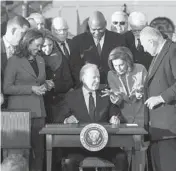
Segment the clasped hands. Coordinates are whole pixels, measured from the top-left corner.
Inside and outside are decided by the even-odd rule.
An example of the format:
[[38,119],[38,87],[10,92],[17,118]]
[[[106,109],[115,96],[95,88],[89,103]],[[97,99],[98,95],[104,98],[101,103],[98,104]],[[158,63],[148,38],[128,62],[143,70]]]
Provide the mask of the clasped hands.
[[[75,116],[73,115],[72,115],[68,117],[64,120],[64,124],[75,124],[79,123],[79,122]],[[117,117],[119,116],[115,116],[115,115],[111,117],[109,121],[110,124],[119,124],[120,122],[119,118]]]
[[32,86],[32,92],[37,95],[44,95],[46,91],[50,91],[54,86],[54,82],[51,80],[46,80],[45,83],[39,86]]

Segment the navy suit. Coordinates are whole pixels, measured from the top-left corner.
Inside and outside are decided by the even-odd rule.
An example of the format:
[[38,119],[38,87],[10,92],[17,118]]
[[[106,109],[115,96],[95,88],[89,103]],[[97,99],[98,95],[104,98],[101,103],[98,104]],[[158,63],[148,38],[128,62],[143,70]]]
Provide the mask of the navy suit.
[[[55,123],[61,122],[63,123],[65,118],[70,117],[68,116],[74,115],[80,123],[108,123],[110,118],[114,115],[119,115],[121,121],[123,122],[121,115],[120,109],[115,105],[111,104],[108,96],[104,97],[101,97],[100,91],[96,91],[96,114],[94,120],[92,120],[88,112],[87,108],[83,94],[82,88],[80,88],[68,93],[65,99],[61,105],[56,108],[56,111],[58,111],[58,114],[54,121]],[[93,152],[93,153],[81,148],[70,148],[68,149],[64,149],[63,152],[63,156],[67,157],[69,160],[68,164],[65,169],[69,171],[77,171],[79,163],[87,156],[95,156],[105,158],[108,160],[112,160],[117,168],[121,171],[127,171],[128,165],[128,163],[125,152],[119,148],[106,148],[98,152]],[[58,158],[57,156],[57,150],[54,150],[54,155],[56,155],[53,159]]]
[[116,106],[111,104],[108,96],[104,97],[101,97],[101,95],[98,90],[96,93],[96,113],[95,120],[92,120],[88,112],[86,104],[84,98],[82,90],[82,88],[80,88],[68,93],[63,102],[56,108],[57,114],[56,119],[55,117],[54,122],[59,122],[63,123],[64,119],[72,115],[73,115],[78,119],[79,123],[88,123],[95,122],[99,123],[104,122],[109,122],[109,119],[114,115],[121,115],[120,109]]

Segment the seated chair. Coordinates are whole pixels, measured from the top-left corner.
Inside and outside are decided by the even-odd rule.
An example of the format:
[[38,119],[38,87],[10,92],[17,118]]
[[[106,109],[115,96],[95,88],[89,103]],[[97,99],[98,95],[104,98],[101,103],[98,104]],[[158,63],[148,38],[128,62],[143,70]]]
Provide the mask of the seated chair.
[[29,153],[31,146],[31,140],[30,136],[31,130],[31,119],[30,112],[28,111],[7,110],[1,112],[1,138],[2,136],[1,146],[3,153],[3,158],[5,158],[12,154],[23,154],[23,155],[29,162]]

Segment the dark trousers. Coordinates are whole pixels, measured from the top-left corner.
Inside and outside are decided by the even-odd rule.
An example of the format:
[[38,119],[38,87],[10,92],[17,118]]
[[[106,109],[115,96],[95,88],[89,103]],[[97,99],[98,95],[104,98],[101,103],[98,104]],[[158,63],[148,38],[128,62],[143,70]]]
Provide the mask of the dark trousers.
[[31,143],[32,149],[30,157],[30,171],[43,171],[43,167],[44,153],[44,136],[39,134],[39,131],[44,127],[45,123],[45,118],[32,118],[31,123]]
[[[82,160],[84,160],[85,157],[99,157],[103,159],[105,159],[112,162],[115,166],[117,171],[127,171],[128,169],[128,162],[126,153],[121,149],[119,148],[106,148],[98,152],[91,152],[84,149],[78,148],[69,148],[65,150],[64,153],[66,152],[67,153],[68,151],[68,155],[66,155],[67,162],[65,168],[66,171],[79,171],[79,165]],[[90,170],[92,169],[87,169]]]
[[151,142],[151,150],[150,148],[151,153],[151,157],[152,161],[153,171],[176,171],[176,138],[174,139],[168,139],[164,140],[156,141]]

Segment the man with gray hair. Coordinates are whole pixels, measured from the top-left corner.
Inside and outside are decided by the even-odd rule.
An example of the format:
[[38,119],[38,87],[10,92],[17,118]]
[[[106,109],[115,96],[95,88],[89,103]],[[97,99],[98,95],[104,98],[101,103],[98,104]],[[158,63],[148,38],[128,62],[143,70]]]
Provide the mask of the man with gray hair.
[[153,169],[155,171],[176,171],[176,164],[175,160],[176,156],[176,44],[168,39],[164,39],[160,31],[151,27],[147,26],[141,31],[140,35],[140,39],[145,51],[151,54],[153,57],[152,63],[151,63],[145,85],[145,103],[146,107],[145,110],[145,114],[149,119],[149,131],[151,139],[151,153]]
[[[100,75],[97,65],[88,63],[81,68],[80,73],[80,80],[82,83],[82,87],[73,91],[68,93],[65,99],[62,104],[58,108],[58,114],[56,120],[53,122],[60,123],[68,124],[87,123],[103,123],[118,124],[119,118],[121,121],[121,114],[120,110],[117,105],[110,104],[109,96],[102,96],[99,90],[100,79]],[[114,161],[115,166],[118,171],[127,171],[128,167],[128,163],[126,154],[122,149],[118,148],[106,148],[99,152],[95,152],[94,155]],[[78,148],[73,148],[75,149],[70,149],[66,152],[68,156],[66,157],[68,158],[67,167],[68,171],[74,171],[78,170],[79,164],[86,155],[92,155],[88,152],[86,153],[84,149]]]
[[51,29],[53,34],[58,40],[57,44],[58,46],[58,48],[62,54],[63,55],[68,59],[70,58],[70,51],[71,45],[71,41],[72,40],[68,39],[68,30],[69,28],[67,23],[65,19],[61,17],[55,17],[54,19],[53,17]]
[[128,30],[128,16],[125,12],[121,11],[117,11],[113,13],[111,17],[111,31],[118,32],[116,33],[122,34],[126,33]]

